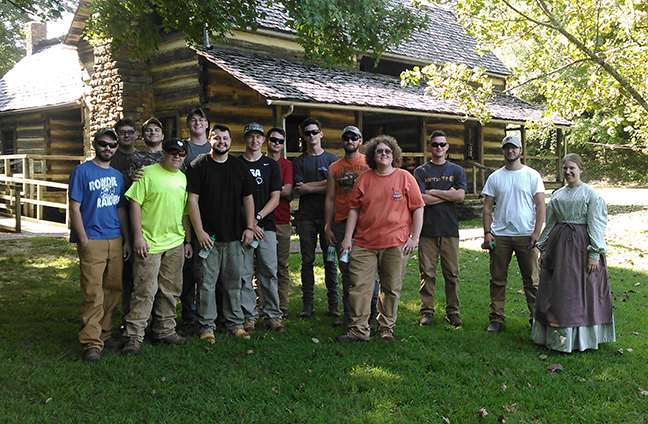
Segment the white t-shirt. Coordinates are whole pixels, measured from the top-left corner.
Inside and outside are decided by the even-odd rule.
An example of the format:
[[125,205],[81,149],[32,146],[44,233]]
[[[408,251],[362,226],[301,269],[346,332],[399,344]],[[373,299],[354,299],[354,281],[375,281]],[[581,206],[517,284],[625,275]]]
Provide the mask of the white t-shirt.
[[527,166],[523,166],[520,170],[512,171],[502,167],[489,176],[481,193],[493,197],[496,205],[491,230],[494,235],[503,236],[529,236],[534,232],[536,212],[534,197],[536,193],[544,193],[545,189],[541,176],[537,171]]

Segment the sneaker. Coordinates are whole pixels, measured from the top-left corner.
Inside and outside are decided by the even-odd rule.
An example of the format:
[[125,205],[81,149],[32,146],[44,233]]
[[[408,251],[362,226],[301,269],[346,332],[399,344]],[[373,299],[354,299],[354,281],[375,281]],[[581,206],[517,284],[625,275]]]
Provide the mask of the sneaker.
[[97,363],[101,360],[101,356],[100,349],[95,347],[87,349],[83,352],[82,361],[90,363]]
[[122,348],[123,347],[123,343],[118,342],[115,338],[111,337],[107,338],[109,339],[104,340],[104,349],[114,350],[118,350]]
[[250,339],[250,333],[249,333],[244,330],[245,329],[240,327],[232,330],[230,330],[230,332],[233,336],[241,338],[248,340]]
[[420,326],[427,326],[432,325],[433,321],[433,314],[431,313],[423,313],[422,317],[419,323]]
[[448,322],[455,327],[459,327],[463,325],[462,321],[459,316],[458,314],[452,314],[445,317]]
[[488,327],[486,331],[490,333],[497,333],[501,332],[503,327],[503,323],[494,321],[492,321]]
[[134,338],[130,338],[122,350],[122,355],[124,355],[137,354],[140,350],[142,345],[142,341]]
[[200,340],[204,342],[208,342],[211,344],[215,344],[216,340],[213,331],[207,331],[199,335]]
[[349,316],[345,314],[341,318],[337,320],[332,323],[332,327],[340,327],[348,325],[349,321],[350,323],[350,318]]
[[387,330],[380,333],[380,338],[386,342],[394,342],[395,340],[395,339],[391,331]]
[[165,337],[159,339],[159,341],[165,344],[170,345],[178,345],[183,344],[189,341],[189,339],[184,337],[182,337],[178,334],[174,332],[172,335]]
[[249,320],[245,320],[243,328],[246,332],[251,333],[252,333],[255,331],[256,327],[256,321],[251,319],[247,319]]
[[373,316],[375,317],[370,317],[369,322],[369,324],[370,330],[375,331],[378,329],[379,325],[377,319],[377,317]]
[[266,328],[281,333],[285,332],[285,328],[282,324],[280,319],[270,319],[265,321],[266,323]]
[[297,315],[301,318],[311,318],[314,314],[314,308],[312,304],[304,304],[302,311]]
[[347,343],[362,342],[360,343],[368,342],[368,340],[362,339],[350,331],[345,334],[337,337],[336,336],[336,341],[340,343]]
[[290,315],[287,309],[281,309],[282,317],[284,319],[289,319],[290,317]]

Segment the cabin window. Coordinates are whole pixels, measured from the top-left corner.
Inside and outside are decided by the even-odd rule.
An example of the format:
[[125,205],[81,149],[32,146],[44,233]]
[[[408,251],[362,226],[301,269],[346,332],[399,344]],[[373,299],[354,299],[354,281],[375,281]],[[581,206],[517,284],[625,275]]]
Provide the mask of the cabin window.
[[8,155],[15,154],[15,130],[2,130],[0,133],[1,149],[1,153],[4,155]]

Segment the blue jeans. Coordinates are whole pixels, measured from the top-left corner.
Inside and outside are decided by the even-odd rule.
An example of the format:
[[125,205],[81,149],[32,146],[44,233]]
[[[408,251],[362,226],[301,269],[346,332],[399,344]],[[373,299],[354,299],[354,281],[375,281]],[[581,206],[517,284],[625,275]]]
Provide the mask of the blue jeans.
[[323,257],[325,270],[325,284],[327,289],[328,305],[332,307],[338,304],[339,300],[337,276],[337,269],[335,261],[328,262],[326,257],[327,245],[324,227],[324,219],[319,219],[313,220],[303,219],[298,222],[297,228],[300,238],[300,249],[302,257],[301,267],[302,297],[304,305],[314,305],[314,278],[313,265],[315,258],[315,253],[318,234],[319,235],[320,247],[324,253]]

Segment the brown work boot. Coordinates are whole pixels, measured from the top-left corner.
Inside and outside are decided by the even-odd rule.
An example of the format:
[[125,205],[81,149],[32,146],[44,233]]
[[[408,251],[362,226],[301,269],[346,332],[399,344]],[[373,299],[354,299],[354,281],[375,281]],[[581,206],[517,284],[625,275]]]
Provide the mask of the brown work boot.
[[268,319],[270,320],[266,320],[266,328],[281,333],[285,332],[285,328],[282,324],[280,319]]
[[243,327],[245,331],[249,333],[253,333],[255,331],[256,327],[256,321],[251,319],[247,319],[246,321],[245,319],[244,325]]
[[422,317],[419,323],[420,326],[428,326],[433,324],[433,314],[431,313],[424,313],[423,312]]
[[250,333],[246,332],[243,328],[239,327],[229,331],[231,334],[236,337],[241,338],[248,340],[250,339]]
[[213,331],[207,331],[203,333],[199,337],[201,341],[210,343],[211,344],[215,344],[216,340]]
[[97,363],[101,360],[101,356],[100,349],[95,347],[93,347],[88,349],[83,352],[82,360],[85,362],[92,363]]

